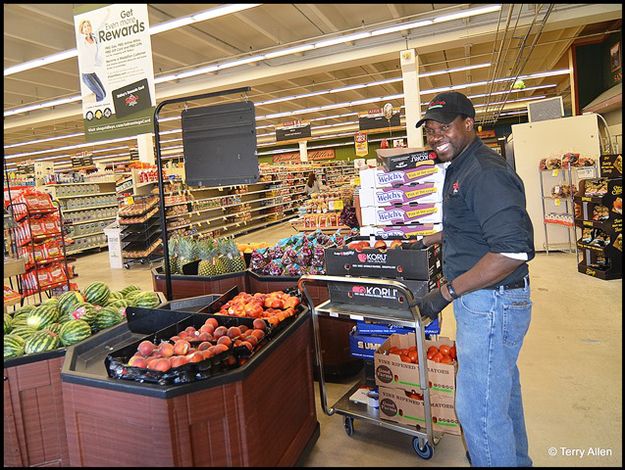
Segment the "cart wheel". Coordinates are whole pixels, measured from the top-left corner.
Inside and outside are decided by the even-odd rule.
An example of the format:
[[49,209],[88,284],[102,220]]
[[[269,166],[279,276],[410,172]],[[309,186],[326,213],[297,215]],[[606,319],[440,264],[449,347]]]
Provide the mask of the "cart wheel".
[[145,259],[141,259],[140,262],[140,264],[144,265],[145,263]]
[[124,268],[126,269],[130,269],[130,265],[128,263],[124,263]]
[[344,420],[344,426],[346,434],[349,436],[353,435],[354,431],[353,422],[353,418],[351,417],[345,417]]
[[429,460],[433,455],[434,450],[432,446],[429,442],[426,442],[423,447],[421,447],[418,436],[413,439],[413,447],[415,451],[421,458],[425,460]]

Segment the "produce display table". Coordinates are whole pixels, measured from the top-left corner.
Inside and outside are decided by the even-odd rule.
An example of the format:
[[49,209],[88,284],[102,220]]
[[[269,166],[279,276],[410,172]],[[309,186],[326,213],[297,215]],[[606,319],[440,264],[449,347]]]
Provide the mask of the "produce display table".
[[296,465],[305,452],[314,445],[319,434],[312,378],[312,327],[310,313],[305,310],[240,367],[207,379],[183,385],[165,386],[108,378],[104,362],[105,357],[112,351],[133,343],[143,336],[129,330],[127,324],[121,324],[99,337],[69,348],[61,375],[70,466],[264,466],[271,467]]

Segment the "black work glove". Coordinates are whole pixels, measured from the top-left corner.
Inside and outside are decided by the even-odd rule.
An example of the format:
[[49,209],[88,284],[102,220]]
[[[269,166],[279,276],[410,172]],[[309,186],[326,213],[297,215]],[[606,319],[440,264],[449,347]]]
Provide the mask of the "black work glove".
[[425,240],[422,238],[417,241],[413,243],[407,245],[405,249],[414,250],[422,250],[427,248],[424,244],[423,240]]
[[451,302],[444,298],[439,287],[431,291],[418,301],[421,316],[431,318],[429,319],[435,320],[440,312]]

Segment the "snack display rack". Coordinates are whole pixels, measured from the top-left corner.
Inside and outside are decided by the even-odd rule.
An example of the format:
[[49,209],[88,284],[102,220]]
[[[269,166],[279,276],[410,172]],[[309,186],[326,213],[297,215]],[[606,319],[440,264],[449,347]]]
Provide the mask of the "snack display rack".
[[[51,200],[49,194],[40,193],[36,196],[32,195],[21,195],[7,206],[16,224],[13,229],[13,238],[15,243],[17,255],[24,260],[24,273],[20,274],[19,287],[22,303],[29,297],[39,294],[39,302],[43,301],[42,293],[65,285],[69,291],[71,274],[66,257],[66,244],[63,229],[63,217],[58,203]],[[37,198],[45,194],[47,198]]]
[[158,197],[151,196],[135,197],[133,204],[122,206],[119,212],[119,224],[124,227],[121,232],[122,254],[124,266],[128,270],[133,263],[145,264],[147,261],[151,266],[154,261],[162,258],[161,241],[161,231],[158,210]]
[[[430,459],[433,455],[435,446],[440,441],[441,435],[433,429],[430,395],[428,376],[428,369],[424,361],[419,361],[419,375],[424,404],[425,422],[425,429],[403,424],[381,420],[379,409],[362,403],[355,403],[349,398],[364,385],[359,381],[332,406],[328,406],[328,395],[324,376],[319,324],[319,317],[329,317],[356,320],[366,319],[415,328],[418,357],[426,358],[425,344],[424,321],[421,317],[413,294],[403,283],[388,279],[354,278],[335,276],[303,275],[298,282],[298,288],[306,296],[312,317],[315,357],[316,359],[321,406],[325,414],[332,417],[335,413],[343,416],[345,432],[350,436],[354,433],[354,419],[359,419],[395,431],[413,436],[413,448],[422,459]],[[338,302],[331,298],[316,306],[309,293],[309,287],[315,284],[326,284],[330,290],[337,289],[350,292],[359,287],[366,286],[382,289],[397,290],[397,302],[386,302],[387,307],[377,307]]]
[[601,178],[587,179],[581,180],[579,190],[573,198],[574,204],[576,233],[581,234],[577,240],[578,260],[578,271],[591,276],[606,280],[622,278],[622,172],[620,160],[621,155],[602,155],[601,160]]

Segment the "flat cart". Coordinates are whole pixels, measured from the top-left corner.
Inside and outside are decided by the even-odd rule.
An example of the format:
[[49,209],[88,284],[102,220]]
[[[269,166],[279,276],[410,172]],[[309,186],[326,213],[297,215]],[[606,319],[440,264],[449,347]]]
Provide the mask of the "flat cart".
[[[430,320],[421,318],[413,293],[401,282],[385,279],[315,275],[304,275],[299,280],[298,287],[307,299],[311,312],[313,324],[315,357],[318,374],[321,406],[324,412],[330,416],[336,413],[344,417],[344,425],[346,433],[351,436],[354,432],[353,419],[361,419],[391,430],[414,436],[413,447],[416,453],[423,459],[430,459],[433,455],[435,446],[440,440],[442,434],[433,430],[427,365],[427,361],[421,360],[418,365],[420,381],[424,403],[425,423],[425,432],[419,427],[381,420],[378,409],[359,403],[353,402],[349,399],[363,384],[359,381],[331,407],[328,406],[326,387],[323,370],[318,317],[323,316],[356,320],[368,320],[377,321],[415,328],[416,345],[419,358],[426,358],[424,330]],[[354,301],[354,295],[366,287],[384,289],[395,294],[397,301],[388,303],[392,308],[375,305],[365,305]],[[326,284],[330,292],[330,299],[315,306],[307,289],[310,284]],[[335,288],[348,295],[343,299],[337,297],[333,300],[332,293]]]

